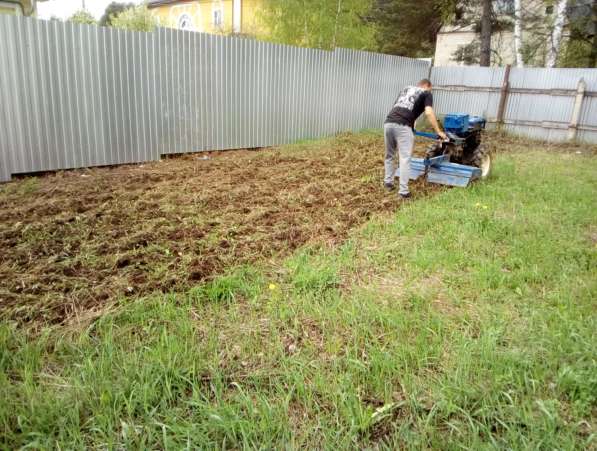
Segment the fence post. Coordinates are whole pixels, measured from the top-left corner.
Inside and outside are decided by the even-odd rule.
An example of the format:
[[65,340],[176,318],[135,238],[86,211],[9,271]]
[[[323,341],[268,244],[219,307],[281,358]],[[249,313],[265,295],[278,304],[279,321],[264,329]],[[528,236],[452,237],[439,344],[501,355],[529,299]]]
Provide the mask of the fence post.
[[577,132],[580,116],[582,104],[584,97],[586,89],[586,83],[583,78],[580,78],[577,85],[577,90],[573,109],[571,118],[570,123],[568,127],[568,140],[573,141],[576,139]]
[[496,121],[498,129],[503,125],[505,109],[506,105],[507,98],[509,91],[509,79],[511,66],[509,63],[505,68],[504,77],[500,92],[500,97],[499,101],[497,114]]

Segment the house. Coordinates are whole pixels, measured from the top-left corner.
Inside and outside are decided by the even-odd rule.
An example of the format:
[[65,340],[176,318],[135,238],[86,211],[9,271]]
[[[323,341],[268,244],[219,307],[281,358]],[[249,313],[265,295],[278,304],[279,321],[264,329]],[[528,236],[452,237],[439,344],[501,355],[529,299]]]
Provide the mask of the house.
[[36,0],[0,0],[0,13],[18,15],[27,15],[25,16],[35,15],[36,11]]
[[[480,36],[478,28],[475,24],[479,22],[480,12],[480,2],[473,10],[465,12],[457,23],[449,24],[443,26],[437,36],[434,62],[435,66],[478,65],[478,59],[480,43]],[[553,19],[554,9],[553,5],[547,5],[541,0],[521,0],[523,24],[523,49],[525,62],[530,65],[543,65],[547,48],[547,38],[550,24]],[[514,15],[514,2],[510,0],[495,0],[493,6],[499,23],[498,30],[492,34],[491,47],[491,66],[502,66],[508,64],[515,64],[516,57],[515,52],[513,23]]]
[[263,0],[149,0],[147,6],[158,19],[160,25],[179,29],[211,33],[235,33],[249,35],[255,35],[260,29],[258,17],[258,12]]
[[[434,60],[434,66],[478,65],[478,57],[480,38],[473,25],[463,26],[445,25],[440,30],[436,39],[436,46]],[[500,66],[508,64],[514,64],[515,60],[514,37],[513,32],[508,30],[503,30],[492,34],[492,46],[491,65]],[[467,51],[473,55],[467,58]]]

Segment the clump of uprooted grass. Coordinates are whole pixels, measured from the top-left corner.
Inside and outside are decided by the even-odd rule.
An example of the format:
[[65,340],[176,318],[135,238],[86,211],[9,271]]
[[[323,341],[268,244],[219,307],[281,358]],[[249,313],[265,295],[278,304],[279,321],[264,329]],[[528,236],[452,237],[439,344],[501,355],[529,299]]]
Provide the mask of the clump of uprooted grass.
[[2,447],[71,448],[260,448],[505,449],[589,449],[594,446],[597,384],[594,368],[596,273],[594,175],[597,161],[591,156],[559,153],[546,160],[540,148],[497,156],[494,176],[465,190],[452,189],[372,219],[341,245],[300,248],[285,259],[234,268],[189,290],[131,300],[81,328],[54,327],[34,336],[14,323],[2,322],[0,328],[0,414]]

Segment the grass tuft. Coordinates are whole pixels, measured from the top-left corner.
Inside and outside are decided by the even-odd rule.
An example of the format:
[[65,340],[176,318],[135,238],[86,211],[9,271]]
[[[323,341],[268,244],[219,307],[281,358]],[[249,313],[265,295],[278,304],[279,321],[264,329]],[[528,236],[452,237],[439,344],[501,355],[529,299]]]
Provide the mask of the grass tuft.
[[259,288],[263,282],[261,277],[255,269],[246,266],[238,268],[231,273],[220,276],[200,286],[193,288],[189,291],[190,296],[200,301],[204,300],[208,302],[221,303],[227,303],[244,299],[251,299],[257,296],[259,292]]

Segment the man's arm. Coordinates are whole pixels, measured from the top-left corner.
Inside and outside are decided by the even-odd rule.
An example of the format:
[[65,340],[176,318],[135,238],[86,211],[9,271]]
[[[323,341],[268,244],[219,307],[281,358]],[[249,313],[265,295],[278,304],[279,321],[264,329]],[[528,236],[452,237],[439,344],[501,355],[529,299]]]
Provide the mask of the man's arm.
[[440,137],[441,139],[446,140],[447,138],[446,134],[440,129],[437,119],[432,107],[430,106],[426,106],[425,109],[425,114],[428,120],[435,131]]

